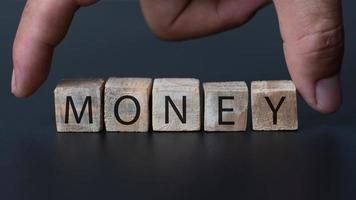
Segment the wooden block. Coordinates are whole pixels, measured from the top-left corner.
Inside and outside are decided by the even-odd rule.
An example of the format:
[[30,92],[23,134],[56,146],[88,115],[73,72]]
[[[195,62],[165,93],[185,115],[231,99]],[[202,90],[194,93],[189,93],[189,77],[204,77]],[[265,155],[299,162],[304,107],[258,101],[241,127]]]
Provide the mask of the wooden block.
[[55,97],[55,102],[56,124],[58,132],[100,132],[103,128],[103,98],[104,80],[100,79],[79,79],[75,80],[64,80],[59,83],[55,89],[54,93]]
[[248,97],[248,88],[245,82],[214,82],[210,83],[203,83],[205,100],[204,119],[204,131],[245,131],[247,126]]
[[154,131],[196,131],[200,130],[201,126],[200,111],[200,89],[199,80],[193,79],[165,78],[167,79],[155,79],[154,81],[152,95],[152,123]]
[[297,107],[296,90],[295,86],[292,81],[254,81],[251,85],[252,118],[253,122],[253,130],[262,130],[266,131],[273,130],[297,130],[298,126]]
[[106,130],[108,131],[131,132],[148,132],[150,125],[150,101],[152,85],[152,79],[148,78],[110,78],[107,82],[105,86],[105,100],[104,115]]

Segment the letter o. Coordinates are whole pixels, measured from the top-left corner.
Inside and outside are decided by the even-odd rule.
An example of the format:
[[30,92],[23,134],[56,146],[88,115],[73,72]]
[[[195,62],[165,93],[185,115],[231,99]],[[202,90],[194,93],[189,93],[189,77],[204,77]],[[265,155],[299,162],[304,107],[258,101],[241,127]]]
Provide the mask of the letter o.
[[[140,105],[138,101],[135,97],[128,95],[126,95],[121,97],[116,101],[114,109],[115,116],[118,122],[122,123],[120,124],[129,125],[133,124],[139,119],[140,113]],[[125,99],[129,99],[133,101],[135,105],[136,109],[136,113],[134,118],[130,121],[126,121],[122,120],[118,112],[118,110],[120,103]]]

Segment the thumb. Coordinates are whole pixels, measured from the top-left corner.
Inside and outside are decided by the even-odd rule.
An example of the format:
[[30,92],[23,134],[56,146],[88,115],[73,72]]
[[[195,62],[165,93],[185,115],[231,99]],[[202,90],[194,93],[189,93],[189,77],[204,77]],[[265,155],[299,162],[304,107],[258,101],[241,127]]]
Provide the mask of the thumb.
[[344,46],[344,38],[342,20],[341,0],[273,0],[278,14],[286,60],[290,74],[299,92],[307,103],[314,109],[322,113],[331,113],[337,111],[342,101],[342,95],[340,75]]

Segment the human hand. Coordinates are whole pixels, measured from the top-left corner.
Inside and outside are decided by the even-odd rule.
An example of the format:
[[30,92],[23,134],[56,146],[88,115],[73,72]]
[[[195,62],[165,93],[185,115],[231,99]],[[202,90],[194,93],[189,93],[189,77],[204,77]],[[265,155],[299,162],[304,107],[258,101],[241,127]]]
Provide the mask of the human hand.
[[[287,63],[291,75],[300,93],[311,107],[323,113],[330,113],[336,111],[341,103],[341,90],[339,74],[343,53],[343,31],[340,0],[275,0],[280,23]],[[28,0],[21,20],[14,44],[13,53],[14,70],[12,81],[12,92],[18,97],[28,97],[46,80],[49,70],[54,49],[57,44],[64,38],[74,14],[79,7],[93,4],[98,0]],[[180,40],[204,36],[236,27],[248,21],[257,10],[271,2],[266,0],[227,0],[223,1],[215,0],[141,0],[142,10],[151,29],[158,37],[168,40]]]
[[150,28],[159,37],[166,40],[182,40],[205,36],[236,27],[248,21],[254,14],[257,10],[270,3],[274,3],[278,15],[286,61],[291,76],[299,92],[307,103],[314,109],[322,113],[331,113],[337,111],[342,101],[342,93],[340,77],[340,72],[344,47],[344,38],[342,20],[341,0],[274,0],[273,2],[269,0],[140,0],[143,11]]

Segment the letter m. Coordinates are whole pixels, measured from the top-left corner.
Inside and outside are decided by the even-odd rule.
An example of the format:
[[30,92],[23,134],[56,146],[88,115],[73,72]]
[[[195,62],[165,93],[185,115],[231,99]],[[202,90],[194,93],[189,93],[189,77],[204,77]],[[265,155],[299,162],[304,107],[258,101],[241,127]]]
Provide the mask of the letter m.
[[87,106],[88,108],[88,113],[89,123],[91,124],[93,123],[92,112],[92,101],[91,96],[86,96],[82,107],[80,113],[79,117],[78,114],[78,113],[72,98],[71,96],[67,96],[66,99],[65,118],[65,123],[67,124],[69,121],[69,108],[70,106],[72,110],[76,121],[79,124],[81,121],[83,116],[86,109]]

